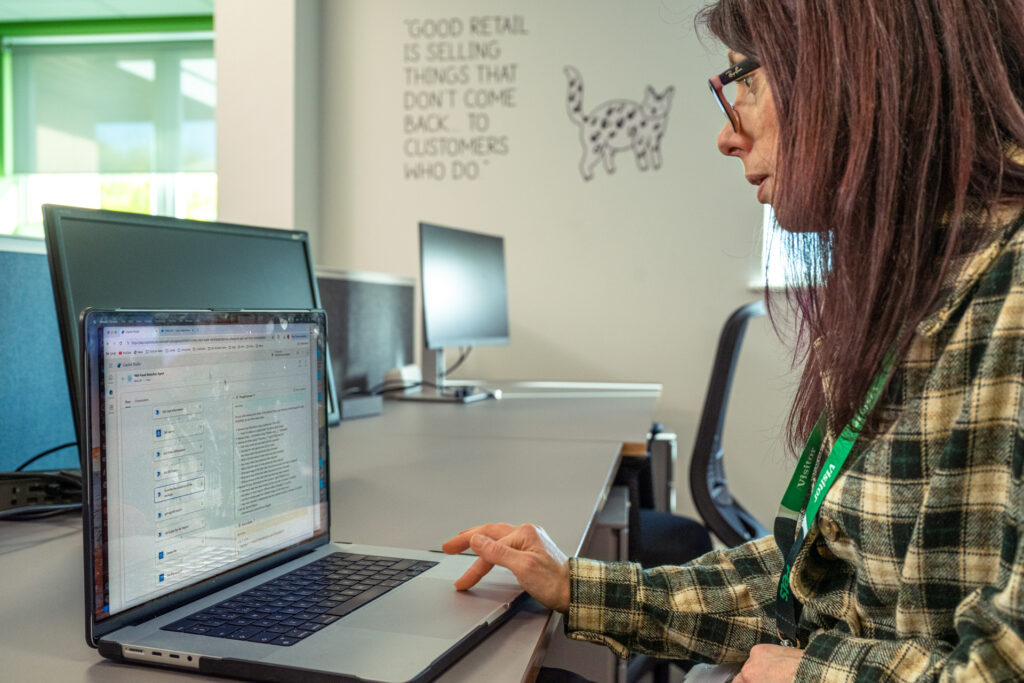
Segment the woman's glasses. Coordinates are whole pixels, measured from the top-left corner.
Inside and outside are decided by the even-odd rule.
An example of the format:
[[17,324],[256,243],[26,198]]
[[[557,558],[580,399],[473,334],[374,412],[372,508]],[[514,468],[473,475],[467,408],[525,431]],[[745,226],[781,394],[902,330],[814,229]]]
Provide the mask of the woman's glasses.
[[742,79],[761,66],[757,61],[751,58],[747,58],[735,64],[725,71],[709,79],[709,86],[717,101],[719,106],[728,118],[735,132],[740,132],[741,128],[739,117],[733,106],[736,94],[736,82]]

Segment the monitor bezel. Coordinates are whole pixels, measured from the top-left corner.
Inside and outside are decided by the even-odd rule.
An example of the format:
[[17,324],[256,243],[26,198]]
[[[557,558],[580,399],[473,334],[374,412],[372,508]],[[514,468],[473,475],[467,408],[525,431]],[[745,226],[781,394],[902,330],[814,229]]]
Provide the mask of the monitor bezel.
[[[141,227],[151,225],[167,229],[195,230],[302,242],[306,261],[308,282],[312,292],[314,308],[319,309],[321,305],[308,234],[304,231],[248,226],[223,222],[211,222],[117,211],[50,204],[43,204],[45,244],[54,292],[54,296],[76,431],[80,450],[80,463],[83,467],[86,454],[82,452],[83,432],[86,417],[83,412],[84,368],[79,367],[84,349],[83,340],[79,339],[79,312],[69,311],[70,283],[67,278],[68,269],[62,235],[64,219],[98,221]],[[340,412],[337,393],[330,365],[330,349],[327,353],[328,373],[328,422],[332,425],[340,423]]]
[[[421,221],[418,228],[419,234],[420,295],[422,320],[423,349],[433,351],[441,351],[447,348],[487,346],[501,346],[510,344],[511,328],[508,300],[507,260],[505,250],[505,241],[503,236],[469,230],[427,221]],[[444,338],[438,340],[430,334],[427,310],[427,295],[424,274],[424,228],[435,228],[498,240],[502,249],[502,268],[505,285],[505,336],[480,337]]]

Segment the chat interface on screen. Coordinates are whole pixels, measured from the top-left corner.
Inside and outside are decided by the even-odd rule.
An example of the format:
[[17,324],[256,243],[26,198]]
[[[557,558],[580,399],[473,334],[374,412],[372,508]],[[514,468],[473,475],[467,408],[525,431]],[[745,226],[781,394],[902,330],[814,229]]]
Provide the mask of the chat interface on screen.
[[108,594],[104,611],[111,615],[313,536],[324,524],[322,507],[323,465],[317,441],[319,392],[317,350],[312,324],[279,325],[108,326],[102,329],[104,433],[107,511]]

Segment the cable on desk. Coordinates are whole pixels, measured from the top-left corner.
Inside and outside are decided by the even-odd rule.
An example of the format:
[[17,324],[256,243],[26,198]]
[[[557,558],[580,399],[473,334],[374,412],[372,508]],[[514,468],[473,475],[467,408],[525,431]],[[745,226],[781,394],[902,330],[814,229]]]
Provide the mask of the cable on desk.
[[469,356],[473,348],[474,347],[460,347],[460,357],[453,363],[454,364],[445,370],[445,378],[461,366]]
[[19,472],[24,470],[29,465],[45,456],[63,449],[77,446],[77,442],[68,442],[52,448],[51,448],[33,456],[16,468],[14,471]]
[[[347,391],[341,396],[356,395],[370,395],[372,396],[418,388],[418,387],[439,388],[436,384],[426,381],[422,381],[406,384],[394,384],[386,381],[366,390],[356,389],[353,391]],[[445,370],[446,377],[463,364],[474,347],[460,347],[460,356],[452,365]]]
[[4,510],[0,510],[0,520],[15,521],[25,521],[45,518],[81,509],[81,503],[29,506]]
[[375,395],[380,395],[413,389],[420,387],[425,387],[438,388],[437,384],[422,381],[408,384],[394,385],[381,385],[375,389]]

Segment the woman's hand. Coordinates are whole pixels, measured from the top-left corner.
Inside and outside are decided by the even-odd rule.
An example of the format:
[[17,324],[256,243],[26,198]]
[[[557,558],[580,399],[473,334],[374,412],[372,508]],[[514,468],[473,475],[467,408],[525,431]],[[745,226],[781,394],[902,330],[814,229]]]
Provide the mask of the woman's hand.
[[769,644],[758,644],[751,649],[749,657],[739,672],[732,680],[736,683],[789,683],[793,680],[804,650]]
[[548,608],[562,612],[568,612],[570,590],[568,558],[553,542],[542,528],[529,524],[517,526],[501,523],[478,526],[463,531],[443,544],[442,548],[446,554],[458,554],[470,547],[479,556],[476,561],[454,585],[459,590],[466,590],[472,587],[496,565],[509,569],[528,593]]

